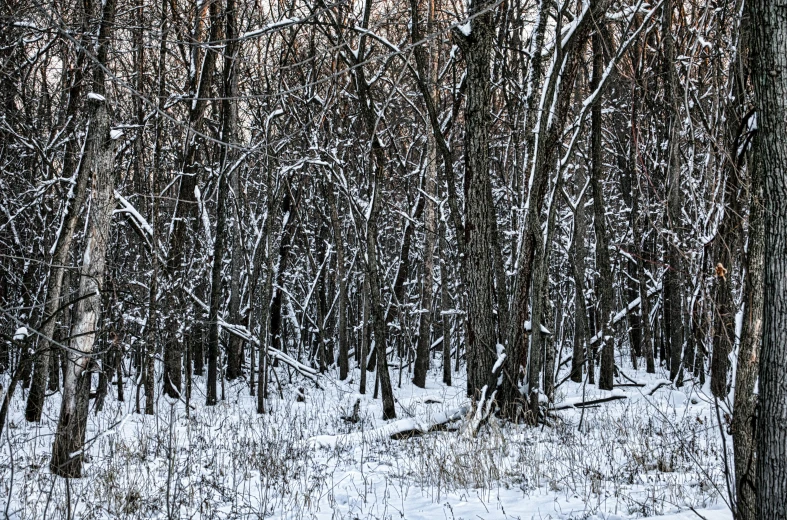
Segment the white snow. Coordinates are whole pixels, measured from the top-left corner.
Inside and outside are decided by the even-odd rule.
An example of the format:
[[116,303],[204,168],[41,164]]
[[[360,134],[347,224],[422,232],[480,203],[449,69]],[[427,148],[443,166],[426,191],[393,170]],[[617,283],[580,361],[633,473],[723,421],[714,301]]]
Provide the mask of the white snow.
[[93,92],[89,92],[87,95],[88,99],[90,99],[100,101],[105,101],[105,97],[103,95]]
[[300,20],[296,18],[283,18],[283,19],[255,30],[244,33],[240,36],[240,40],[245,40],[271,32],[299,22]]
[[131,203],[116,190],[113,193],[121,208],[115,211],[128,213],[132,216],[139,226],[148,236],[153,237],[153,229],[147,221],[136,209]]
[[22,326],[17,329],[14,334],[13,339],[15,341],[22,341],[30,335],[29,331],[28,330],[25,326]]
[[[442,368],[437,360],[428,375],[426,389],[416,388],[405,375],[400,388],[396,383],[397,369],[391,365],[397,420],[382,421],[380,399],[373,399],[374,372],[368,372],[366,394],[358,394],[359,368],[353,367],[347,381],[339,381],[334,371],[307,380],[288,368],[299,362],[291,357],[274,370],[265,416],[256,414],[256,397],[250,395],[246,379],[225,383],[226,399],[213,407],[204,407],[205,376],[195,376],[188,416],[184,400],[158,399],[156,417],[134,413],[135,378],[126,379],[126,401],[117,402],[113,383],[103,411],[88,416],[85,477],[69,482],[73,518],[165,518],[168,508],[183,518],[314,518],[501,519],[630,520],[645,517],[661,520],[698,519],[692,508],[709,520],[732,520],[725,504],[723,448],[711,397],[689,377],[683,388],[674,390],[660,368],[652,375],[632,368],[623,354],[619,363],[626,376],[645,386],[620,386],[609,392],[568,380],[557,386],[553,401],[540,395],[543,406],[551,406],[552,425],[535,427],[498,420],[488,399],[474,411],[467,398],[464,373],[455,373],[453,387],[441,384]],[[25,473],[15,473],[8,501],[17,518],[43,518],[45,508],[60,511],[66,500],[65,482],[51,477],[47,464],[61,399],[57,393],[47,400],[41,425],[24,421],[25,399],[13,399],[9,412],[8,440],[0,444],[0,479],[11,483],[10,460]],[[357,422],[344,421],[356,402],[360,403]],[[587,401],[615,398],[594,406],[580,406]],[[557,380],[563,380],[571,366],[566,363]],[[295,402],[303,387],[304,402]],[[506,354],[497,347],[498,360]]]
[[496,347],[497,354],[497,358],[495,363],[492,369],[492,373],[497,373],[499,368],[501,367],[505,360],[507,356],[505,352],[504,346],[501,344],[497,344]]

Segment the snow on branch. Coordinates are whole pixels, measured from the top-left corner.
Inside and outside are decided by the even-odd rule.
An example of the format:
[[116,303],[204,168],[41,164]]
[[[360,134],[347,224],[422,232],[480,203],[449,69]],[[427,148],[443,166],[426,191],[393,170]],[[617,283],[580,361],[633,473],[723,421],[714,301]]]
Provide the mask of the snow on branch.
[[[642,298],[638,297],[630,303],[625,309],[620,311],[613,317],[612,324],[616,324],[622,320],[627,314],[638,307],[639,307]],[[601,338],[603,331],[600,331],[590,339],[589,344],[591,345],[599,341]],[[647,292],[649,297],[661,291],[663,285],[659,284],[653,289]]]
[[[269,346],[267,350],[270,355],[291,367],[306,378],[316,382],[318,373],[316,369],[303,364],[281,351]],[[248,342],[259,345],[259,339],[254,336],[245,326],[236,324],[231,324],[219,318],[218,321],[219,326],[225,329],[232,334]],[[198,306],[207,311],[210,307],[189,290],[185,289],[185,291]]]
[[332,448],[343,445],[352,445],[367,442],[373,442],[383,440],[387,438],[400,439],[437,430],[450,423],[458,421],[465,417],[471,409],[471,404],[467,403],[457,408],[435,414],[428,419],[408,418],[400,419],[371,430],[339,435],[321,435],[310,438],[309,442],[313,447]]

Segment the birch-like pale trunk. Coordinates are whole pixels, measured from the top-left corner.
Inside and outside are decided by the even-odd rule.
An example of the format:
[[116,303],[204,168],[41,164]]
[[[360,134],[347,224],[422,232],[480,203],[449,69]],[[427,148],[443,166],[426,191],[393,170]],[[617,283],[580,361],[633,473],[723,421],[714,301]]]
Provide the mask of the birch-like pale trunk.
[[92,75],[92,90],[88,95],[87,106],[89,126],[83,161],[92,181],[89,220],[87,241],[80,270],[79,293],[80,300],[76,308],[69,347],[59,420],[52,451],[50,469],[54,474],[68,478],[81,476],[88,403],[88,393],[90,386],[90,367],[96,334],[101,325],[102,309],[102,295],[106,266],[106,257],[109,246],[111,222],[115,207],[114,188],[115,181],[114,160],[114,144],[110,136],[110,118],[106,97],[104,67],[107,61],[107,49],[114,19],[115,0],[107,0],[102,7],[98,37],[97,63],[94,67]]

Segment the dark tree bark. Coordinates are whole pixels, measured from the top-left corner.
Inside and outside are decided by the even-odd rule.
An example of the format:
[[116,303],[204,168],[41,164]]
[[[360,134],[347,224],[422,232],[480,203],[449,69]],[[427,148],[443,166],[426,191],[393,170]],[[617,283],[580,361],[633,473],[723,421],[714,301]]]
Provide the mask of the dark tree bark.
[[759,372],[759,408],[757,430],[757,518],[764,520],[782,520],[786,518],[785,498],[787,494],[787,358],[784,351],[784,339],[787,335],[787,257],[787,145],[784,138],[787,133],[787,10],[781,2],[774,0],[755,0],[748,5],[752,21],[753,45],[753,78],[758,131],[755,153],[758,157],[764,182],[765,250],[763,336]]
[[[434,261],[435,241],[437,232],[435,203],[430,197],[425,202],[424,227],[423,275],[421,285],[421,296],[418,334],[413,383],[420,388],[424,388],[426,383],[426,376],[429,366],[429,358],[431,342],[432,310],[432,298],[434,279]],[[425,178],[425,191],[431,197],[436,196],[436,162],[437,156],[434,149],[434,140],[431,136],[427,139],[428,153],[428,163]]]
[[336,251],[336,282],[339,294],[337,304],[337,319],[339,350],[338,362],[340,372],[339,376],[341,380],[347,380],[349,369],[349,346],[347,330],[347,306],[348,302],[345,260],[344,239],[336,201],[333,191],[333,186],[326,182],[324,186],[324,193],[329,206],[331,226],[333,232]]
[[[585,266],[587,225],[584,206],[585,202],[585,189],[578,198],[574,212],[574,228],[571,249],[571,260],[575,291],[574,326],[573,346],[571,372],[571,380],[577,383],[581,383],[585,361],[585,349],[587,345],[587,306],[585,298]],[[577,186],[584,186],[584,175],[580,175],[577,179]]]
[[[236,39],[238,34],[235,0],[226,0],[224,15],[226,44],[224,51],[223,76],[223,84],[224,98],[221,105],[222,119],[221,140],[229,144],[236,142],[237,111],[237,63],[239,45]],[[230,201],[230,207],[224,207],[224,214],[217,217],[228,220],[233,213],[236,221],[231,254],[230,296],[228,308],[229,322],[235,324],[240,323],[240,270],[243,252],[242,235],[238,218],[239,189],[238,170],[233,164],[236,153],[227,144],[221,147],[221,170],[229,179],[229,187],[234,197],[225,201],[225,205]],[[227,342],[226,361],[226,379],[233,380],[240,377],[242,360],[242,341],[235,335],[230,335]]]
[[663,7],[662,30],[664,41],[664,66],[666,70],[665,99],[669,113],[669,140],[667,166],[668,193],[667,198],[667,228],[673,232],[667,239],[667,270],[664,276],[665,314],[668,336],[670,377],[678,386],[682,386],[683,378],[682,360],[684,335],[681,286],[682,271],[681,252],[680,248],[682,195],[681,189],[680,136],[680,111],[677,88],[674,42],[672,31],[673,4],[672,0],[666,0]]
[[226,232],[226,200],[228,196],[228,181],[226,173],[221,173],[219,178],[217,219],[216,233],[213,252],[213,262],[211,274],[211,282],[210,303],[208,321],[209,330],[208,337],[208,368],[206,405],[215,405],[217,401],[217,388],[219,345],[219,309],[222,298],[222,278],[221,274],[223,261],[225,236]]
[[[437,208],[434,200],[437,196],[437,146],[435,140],[434,132],[427,132],[427,162],[424,180],[424,190],[428,196],[425,201],[424,224],[423,275],[421,283],[421,297],[418,334],[414,375],[413,381],[416,386],[424,388],[429,364],[431,340],[432,314],[432,296],[434,280],[434,256],[437,232]],[[436,68],[437,63],[433,52],[429,62],[429,75],[424,79],[429,85],[433,99],[437,97],[434,91],[434,80],[438,72]],[[428,7],[427,33],[430,33],[433,25],[435,4],[434,0],[429,0]],[[417,6],[411,2],[416,13],[413,17],[413,23],[417,23]]]
[[449,287],[450,278],[449,277],[447,261],[448,249],[448,243],[445,237],[445,233],[447,232],[445,223],[442,220],[439,226],[440,261],[441,306],[443,336],[442,351],[443,377],[442,379],[444,384],[451,386],[452,382],[451,367],[451,349],[452,341],[451,320],[449,312],[453,307]]
[[362,304],[362,323],[360,333],[361,336],[359,348],[360,352],[360,370],[359,393],[363,395],[366,393],[367,377],[367,361],[369,346],[369,317],[370,313],[369,306],[369,286],[368,277],[364,277],[362,285],[363,289]]
[[757,494],[756,481],[757,458],[755,449],[757,396],[754,392],[758,374],[763,323],[764,257],[765,238],[764,233],[763,180],[755,158],[751,157],[749,163],[750,191],[748,247],[746,254],[746,274],[744,282],[744,316],[735,375],[735,388],[731,429],[733,437],[735,480],[736,512],[740,520],[753,520],[757,518],[756,499]]
[[[608,237],[606,229],[604,196],[602,182],[602,161],[601,96],[599,95],[591,110],[591,184],[593,199],[595,237],[596,241],[596,261],[599,277],[596,287],[600,296],[601,312],[600,322],[601,340],[601,355],[598,385],[600,389],[611,390],[614,385],[614,326],[612,322],[614,301],[611,264],[608,246]],[[603,69],[603,52],[601,35],[597,33],[592,36],[593,60],[593,69],[591,81],[591,90],[595,91],[599,86]]]
[[495,224],[496,218],[492,194],[489,154],[489,129],[491,121],[491,99],[490,64],[494,32],[494,3],[489,1],[473,2],[469,13],[472,18],[467,34],[455,31],[456,39],[462,49],[467,65],[467,80],[465,127],[465,168],[464,191],[466,208],[464,238],[467,256],[464,267],[467,296],[467,345],[468,393],[476,399],[490,398],[495,390],[497,377],[492,370],[497,358],[496,320],[493,311],[495,300],[494,250],[496,246]]
[[[370,169],[369,186],[370,206],[367,211],[365,240],[367,277],[369,282],[370,306],[370,314],[375,341],[376,361],[376,378],[379,383],[382,394],[384,420],[396,418],[393,394],[387,362],[387,340],[386,333],[387,321],[382,299],[382,290],[377,253],[378,222],[385,168],[385,154],[376,132],[377,123],[370,96],[363,66],[358,66],[355,72],[356,85],[361,115],[369,135],[373,162]],[[366,0],[363,18],[363,28],[368,27],[372,0]],[[365,37],[361,36],[357,61],[362,64],[365,57]]]
[[[549,177],[555,166],[571,100],[575,81],[594,20],[602,19],[608,0],[593,0],[589,11],[578,21],[573,31],[558,48],[555,58],[558,64],[566,60],[561,73],[554,73],[548,79],[543,88],[542,98],[550,102],[554,99],[554,110],[549,118],[543,116],[533,153],[533,177],[529,196],[528,211],[523,231],[523,236],[517,261],[518,269],[512,293],[509,333],[506,345],[506,360],[501,394],[498,398],[505,414],[515,419],[519,412],[519,403],[524,402],[518,388],[520,364],[526,360],[527,340],[523,325],[529,317],[529,301],[537,241],[537,236],[541,231],[541,215]],[[531,406],[538,401],[531,396]]]
[[[194,73],[190,75],[187,87],[189,98],[193,98],[189,108],[188,126],[181,163],[182,168],[172,229],[170,235],[167,262],[167,273],[170,284],[175,283],[177,271],[183,267],[187,232],[193,221],[197,204],[195,192],[197,184],[199,140],[194,131],[200,131],[213,82],[216,54],[212,45],[192,45],[191,67]],[[181,344],[173,333],[180,328],[174,312],[170,312],[166,324],[170,336],[165,343],[165,392],[171,397],[176,398],[180,395],[181,379]],[[221,31],[219,1],[213,1],[208,4],[208,21],[209,27],[208,42],[213,42],[219,39]],[[204,32],[205,18],[204,11],[195,12],[194,31],[195,38]],[[203,356],[195,353],[194,358],[196,373],[202,374]],[[170,292],[170,306],[177,308],[177,297],[174,290]],[[203,59],[200,53],[203,48],[207,48]],[[192,345],[186,344],[184,348],[192,348]]]

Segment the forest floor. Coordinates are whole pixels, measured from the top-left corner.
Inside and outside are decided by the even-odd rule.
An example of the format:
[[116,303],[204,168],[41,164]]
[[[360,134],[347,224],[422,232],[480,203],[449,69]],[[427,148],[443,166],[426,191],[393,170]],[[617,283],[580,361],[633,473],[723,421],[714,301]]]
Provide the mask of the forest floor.
[[[278,368],[281,386],[272,380],[268,414],[260,416],[244,382],[226,383],[223,402],[214,407],[204,407],[204,381],[196,377],[188,417],[183,403],[159,397],[156,416],[134,414],[134,387],[126,386],[126,402],[117,402],[112,389],[100,414],[90,410],[84,478],[67,481],[51,476],[48,465],[59,404],[57,396],[49,398],[41,425],[24,422],[24,391],[14,399],[0,450],[0,516],[16,519],[278,518],[299,519],[624,519],[656,516],[663,520],[729,520],[723,450],[731,451],[731,439],[719,429],[717,412],[709,392],[691,382],[677,390],[665,384],[663,370],[653,376],[628,368],[624,375],[645,386],[626,386],[607,392],[568,381],[557,387],[551,424],[535,428],[491,418],[474,437],[467,433],[469,411],[464,379],[454,373],[454,387],[441,384],[438,367],[432,369],[426,389],[414,388],[406,371],[399,382],[398,367],[391,368],[398,420],[386,423],[381,418],[381,402],[372,398],[374,373],[370,372],[367,395],[358,394],[358,370],[345,383],[324,376],[319,389]],[[391,432],[421,429],[452,416],[459,419],[438,431],[392,439]],[[617,398],[594,407],[576,408],[571,404],[610,397]],[[358,422],[346,421],[359,399]],[[305,387],[305,402],[297,402],[298,387]],[[622,376],[618,383],[632,383]]]

